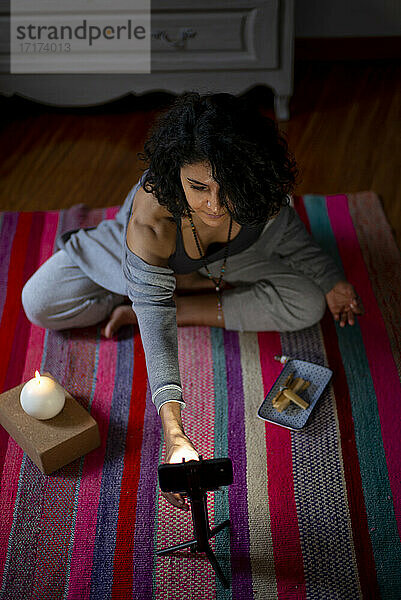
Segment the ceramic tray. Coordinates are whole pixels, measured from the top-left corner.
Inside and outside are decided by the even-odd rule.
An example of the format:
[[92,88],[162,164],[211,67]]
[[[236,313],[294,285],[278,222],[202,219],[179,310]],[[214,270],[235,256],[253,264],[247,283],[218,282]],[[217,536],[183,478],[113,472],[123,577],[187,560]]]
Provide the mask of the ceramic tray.
[[[290,359],[285,365],[281,373],[270,390],[258,411],[258,416],[265,420],[293,430],[299,430],[303,428],[308,420],[316,404],[332,376],[333,372],[328,368],[316,364],[301,360],[295,359]],[[309,403],[309,407],[305,410],[297,406],[291,402],[287,409],[280,413],[272,406],[272,400],[279,391],[280,386],[284,385],[286,379],[290,373],[294,373],[294,378],[300,377],[311,382],[310,386],[304,391],[298,394]]]

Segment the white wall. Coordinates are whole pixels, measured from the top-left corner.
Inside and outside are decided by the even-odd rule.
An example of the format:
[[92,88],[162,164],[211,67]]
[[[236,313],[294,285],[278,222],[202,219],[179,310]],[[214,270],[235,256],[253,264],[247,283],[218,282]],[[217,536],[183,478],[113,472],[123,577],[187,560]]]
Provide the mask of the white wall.
[[397,36],[401,35],[401,0],[295,0],[295,35],[300,38],[329,37]]

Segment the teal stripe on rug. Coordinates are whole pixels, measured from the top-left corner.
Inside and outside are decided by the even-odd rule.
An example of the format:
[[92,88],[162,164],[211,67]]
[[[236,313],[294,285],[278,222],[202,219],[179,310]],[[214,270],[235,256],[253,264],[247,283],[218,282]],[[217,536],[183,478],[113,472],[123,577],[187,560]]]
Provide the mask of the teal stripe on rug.
[[[358,322],[352,327],[341,328],[336,322],[336,330],[350,394],[362,483],[380,591],[383,599],[401,598],[401,578],[394,580],[394,573],[400,572],[401,558],[401,549],[397,526],[391,500],[391,493],[377,407],[377,400]],[[309,195],[304,197],[304,202],[313,235],[315,239],[327,253],[331,255],[342,270],[342,265],[335,238],[332,231],[327,211],[325,197]]]
[[[223,330],[219,328],[211,328],[211,339],[213,363],[215,403],[214,448],[214,458],[228,457],[228,401],[226,367],[224,347]],[[227,529],[219,533],[215,538],[215,548],[216,556],[224,573],[228,578],[231,572],[230,549],[230,539],[229,530]],[[228,487],[223,487],[221,491],[214,493],[214,521],[216,525],[229,518]],[[225,590],[221,584],[220,580],[216,576],[216,600],[232,600],[231,589]]]

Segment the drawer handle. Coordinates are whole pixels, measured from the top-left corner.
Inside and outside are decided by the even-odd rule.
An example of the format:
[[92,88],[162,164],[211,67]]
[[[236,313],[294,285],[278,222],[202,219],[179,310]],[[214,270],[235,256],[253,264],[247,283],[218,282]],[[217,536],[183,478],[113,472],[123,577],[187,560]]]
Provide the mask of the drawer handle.
[[178,39],[174,39],[170,38],[168,32],[165,30],[159,30],[151,34],[151,37],[155,39],[159,39],[171,46],[175,48],[180,48],[180,49],[184,48],[187,40],[193,38],[197,35],[197,32],[191,29],[186,29],[181,31],[180,37]]

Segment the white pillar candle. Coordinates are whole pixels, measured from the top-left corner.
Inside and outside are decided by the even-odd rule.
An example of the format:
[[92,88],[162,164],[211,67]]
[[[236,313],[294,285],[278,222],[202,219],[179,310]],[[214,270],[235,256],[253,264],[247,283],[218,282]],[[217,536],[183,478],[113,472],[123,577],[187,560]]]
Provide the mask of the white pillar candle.
[[35,377],[27,382],[23,387],[20,394],[20,402],[24,411],[31,416],[41,420],[49,419],[57,415],[63,409],[65,402],[65,395],[63,390],[57,382],[50,378],[45,376],[41,376],[36,370]]

